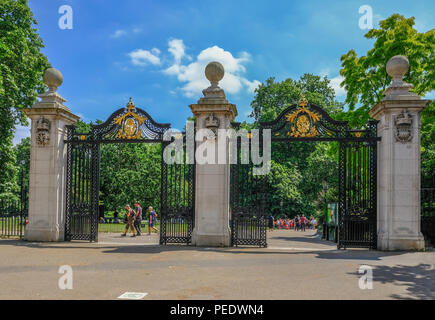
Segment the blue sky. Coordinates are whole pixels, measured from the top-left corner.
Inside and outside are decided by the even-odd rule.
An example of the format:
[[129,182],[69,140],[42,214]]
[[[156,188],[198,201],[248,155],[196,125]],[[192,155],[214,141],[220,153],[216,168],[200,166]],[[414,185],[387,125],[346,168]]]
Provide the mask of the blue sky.
[[[373,43],[362,36],[368,31],[360,29],[359,22],[361,15],[358,11],[362,5],[370,5],[373,10],[373,23],[376,28],[378,21],[396,13],[416,17],[416,28],[422,32],[434,27],[435,1],[358,1],[342,0],[328,1],[308,0],[302,1],[188,0],[164,1],[130,0],[118,1],[96,0],[30,0],[29,4],[38,22],[38,30],[46,47],[42,50],[53,66],[61,71],[65,80],[58,92],[68,100],[66,105],[86,121],[99,119],[104,120],[115,110],[125,106],[131,96],[138,107],[145,108],[157,122],[170,122],[176,128],[182,128],[187,117],[191,115],[188,105],[196,102],[201,96],[201,90],[208,85],[202,73],[207,61],[216,60],[223,62],[227,73],[221,85],[226,91],[228,100],[237,105],[239,113],[238,120],[247,120],[255,86],[272,76],[280,81],[289,77],[298,78],[305,73],[327,75],[332,80],[340,101],[344,99],[344,91],[338,87],[339,82],[340,56],[353,48],[360,56],[370,49]],[[63,5],[70,5],[73,11],[73,30],[63,30],[58,27],[59,9]],[[18,128],[15,141],[28,134],[28,128]]]

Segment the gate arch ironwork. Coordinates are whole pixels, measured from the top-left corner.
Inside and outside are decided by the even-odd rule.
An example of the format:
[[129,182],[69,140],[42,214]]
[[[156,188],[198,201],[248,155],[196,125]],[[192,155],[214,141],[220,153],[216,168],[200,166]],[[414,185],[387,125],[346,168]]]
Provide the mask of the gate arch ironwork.
[[[116,111],[102,124],[92,125],[89,132],[85,133],[78,132],[74,125],[67,126],[67,138],[65,142],[67,146],[66,184],[65,193],[66,200],[65,217],[65,241],[78,240],[98,241],[98,213],[100,178],[100,145],[107,143],[158,143],[162,144],[161,161],[161,217],[160,244],[177,243],[190,243],[194,219],[194,199],[195,165],[191,163],[187,164],[166,164],[163,158],[163,148],[171,142],[171,138],[165,138],[165,134],[172,129],[169,123],[157,123],[146,111],[136,108],[131,98],[127,106]],[[167,202],[172,199],[176,199],[178,203]],[[188,192],[180,193],[181,188]],[[185,140],[184,131],[182,134]]]
[[[377,142],[381,140],[377,135],[377,120],[369,120],[365,128],[353,131],[349,126],[347,121],[339,121],[332,119],[328,113],[319,106],[309,103],[303,96],[298,104],[291,105],[282,111],[274,121],[263,122],[259,123],[260,135],[260,151],[261,147],[263,130],[270,129],[272,142],[290,143],[294,141],[336,141],[339,145],[338,178],[339,183],[338,190],[339,213],[338,230],[338,248],[359,247],[375,249],[377,244],[377,201],[376,197],[377,185]],[[232,246],[247,245],[267,246],[266,232],[267,226],[267,214],[268,192],[266,188],[266,176],[254,176],[252,170],[254,166],[250,160],[248,165],[238,162],[231,165],[231,212]],[[241,156],[240,140],[237,140],[237,155],[239,161]],[[233,127],[239,127],[240,123],[234,123]]]

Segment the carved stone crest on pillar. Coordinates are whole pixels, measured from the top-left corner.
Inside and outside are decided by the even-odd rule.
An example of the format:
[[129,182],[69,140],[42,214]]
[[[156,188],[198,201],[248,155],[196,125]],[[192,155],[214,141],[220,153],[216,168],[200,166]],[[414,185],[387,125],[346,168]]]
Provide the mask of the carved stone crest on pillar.
[[211,130],[214,134],[214,140],[217,136],[218,132],[217,130],[219,129],[220,121],[217,117],[215,117],[213,113],[209,113],[211,114],[206,118],[205,117],[204,125],[206,128]]
[[50,140],[50,129],[51,125],[49,120],[42,116],[41,116],[37,122],[36,123],[36,143],[41,146],[46,146],[49,144]]
[[395,117],[395,133],[396,141],[403,143],[406,143],[411,141],[413,136],[412,133],[411,126],[412,128],[412,115],[406,110],[405,110]]

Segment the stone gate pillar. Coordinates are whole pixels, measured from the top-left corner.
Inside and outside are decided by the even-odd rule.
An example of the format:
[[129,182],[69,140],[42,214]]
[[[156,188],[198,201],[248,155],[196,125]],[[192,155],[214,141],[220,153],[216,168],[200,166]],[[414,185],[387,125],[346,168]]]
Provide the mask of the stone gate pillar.
[[64,241],[64,228],[65,194],[64,190],[65,180],[66,150],[64,143],[66,137],[65,126],[75,123],[79,118],[75,115],[63,104],[66,100],[57,92],[57,88],[63,83],[63,76],[58,70],[51,68],[44,73],[44,82],[49,88],[48,92],[39,95],[41,101],[35,103],[32,108],[23,110],[31,120],[31,140],[29,186],[29,222],[25,230],[25,239],[29,241]]
[[409,62],[405,56],[394,56],[388,62],[386,68],[388,73],[393,79],[392,84],[384,92],[385,98],[372,108],[369,113],[371,117],[379,121],[378,132],[382,139],[378,147],[378,250],[419,250],[424,249],[424,238],[421,233],[420,212],[420,114],[430,101],[426,100],[421,100],[419,96],[409,91],[414,86],[402,81],[403,77],[409,69]]
[[[192,237],[192,244],[199,246],[230,246],[229,213],[229,172],[230,168],[229,164],[228,153],[229,148],[227,140],[225,144],[226,154],[225,156],[226,160],[224,165],[217,161],[218,157],[218,144],[217,129],[229,129],[231,121],[233,121],[237,115],[236,105],[227,102],[224,91],[218,86],[218,82],[224,77],[224,68],[219,62],[212,62],[207,65],[205,72],[207,79],[211,82],[211,86],[203,91],[204,96],[199,100],[197,104],[189,105],[196,119],[196,131],[197,135],[201,140],[197,140],[196,161],[195,220],[195,225]],[[205,154],[203,150],[210,150],[214,148],[215,152],[213,159],[215,164],[205,163],[199,162],[197,157]],[[203,139],[199,130],[206,129],[211,130],[205,135],[212,135],[211,139],[204,136]]]

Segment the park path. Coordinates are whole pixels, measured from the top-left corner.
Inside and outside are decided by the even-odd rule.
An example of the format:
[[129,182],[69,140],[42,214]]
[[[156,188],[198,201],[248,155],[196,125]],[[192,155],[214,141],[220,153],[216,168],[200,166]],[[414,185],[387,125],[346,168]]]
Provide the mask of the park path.
[[334,242],[322,240],[320,236],[316,230],[297,231],[291,230],[275,230],[277,229],[267,232],[268,248],[272,250],[278,249],[283,250],[297,250],[306,251],[304,250],[315,251],[336,250],[337,246]]
[[[280,250],[313,251],[321,251],[336,250],[336,244],[330,241],[323,241],[316,230],[297,231],[282,229],[277,229],[267,232],[268,246],[267,250]],[[141,236],[133,237],[129,235],[122,237],[120,233],[99,233],[98,243],[101,245],[158,245],[159,241],[159,235],[155,233],[149,235],[144,232]]]

